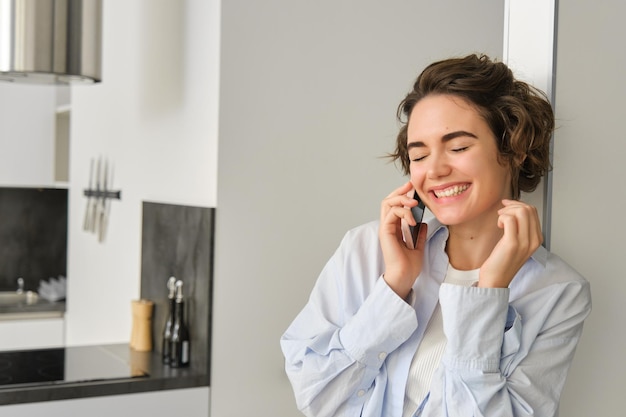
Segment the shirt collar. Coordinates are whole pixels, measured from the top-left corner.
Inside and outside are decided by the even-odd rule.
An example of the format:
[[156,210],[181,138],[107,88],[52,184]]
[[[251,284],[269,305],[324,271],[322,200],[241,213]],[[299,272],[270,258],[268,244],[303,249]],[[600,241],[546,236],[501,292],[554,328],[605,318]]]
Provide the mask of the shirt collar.
[[[428,243],[431,239],[433,244],[441,245],[442,248],[445,248],[445,242],[447,241],[449,234],[448,228],[440,222],[434,217],[427,221],[428,229],[427,241]],[[539,263],[544,267],[546,266],[548,251],[544,246],[539,246],[531,256],[531,259]]]

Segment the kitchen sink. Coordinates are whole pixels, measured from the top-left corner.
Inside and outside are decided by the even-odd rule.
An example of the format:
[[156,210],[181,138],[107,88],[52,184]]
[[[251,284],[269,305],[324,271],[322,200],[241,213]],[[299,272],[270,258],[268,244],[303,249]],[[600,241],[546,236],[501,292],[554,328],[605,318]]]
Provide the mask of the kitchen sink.
[[37,293],[33,291],[15,292],[17,291],[0,291],[0,306],[21,305],[28,305],[37,303],[39,297]]

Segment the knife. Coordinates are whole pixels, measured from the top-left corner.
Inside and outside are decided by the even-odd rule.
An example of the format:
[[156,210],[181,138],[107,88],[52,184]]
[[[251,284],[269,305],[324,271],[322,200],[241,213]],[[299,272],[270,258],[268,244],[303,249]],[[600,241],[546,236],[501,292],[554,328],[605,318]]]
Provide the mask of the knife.
[[103,187],[102,194],[102,198],[100,201],[100,213],[98,235],[99,241],[101,242],[104,240],[106,224],[105,212],[105,208],[108,204],[108,199],[106,195],[108,188],[108,161],[105,160],[104,164]]
[[83,225],[83,230],[89,230],[90,228],[91,218],[90,218],[92,198],[91,193],[93,190],[93,168],[94,162],[93,157],[90,161],[89,189],[88,187],[89,194],[87,198],[87,201]]
[[92,215],[90,227],[90,232],[96,232],[98,225],[97,226],[98,216],[98,201],[101,190],[100,188],[101,174],[101,157],[99,157],[97,162],[96,175],[96,190],[95,188],[96,193],[94,197],[94,201],[92,205]]

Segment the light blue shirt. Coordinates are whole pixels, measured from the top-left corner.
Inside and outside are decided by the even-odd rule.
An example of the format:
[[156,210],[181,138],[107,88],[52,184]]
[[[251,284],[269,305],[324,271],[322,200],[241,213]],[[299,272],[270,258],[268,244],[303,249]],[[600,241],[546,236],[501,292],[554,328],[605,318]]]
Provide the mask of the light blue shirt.
[[281,338],[281,345],[286,361],[286,371],[294,390],[297,406],[305,415],[313,417],[333,416],[402,417],[406,383],[411,362],[437,304],[440,302],[447,344],[441,361],[433,376],[429,393],[414,415],[425,417],[467,416],[556,416],[561,392],[586,318],[592,309],[589,283],[557,256],[540,247],[519,271],[508,289],[466,287],[443,283],[449,260],[444,250],[448,235],[448,229],[433,219],[429,222],[429,235],[425,249],[423,270],[414,285],[409,303],[398,297],[382,278],[384,263],[378,239],[378,222],[372,222],[349,231],[321,273],[307,303]]

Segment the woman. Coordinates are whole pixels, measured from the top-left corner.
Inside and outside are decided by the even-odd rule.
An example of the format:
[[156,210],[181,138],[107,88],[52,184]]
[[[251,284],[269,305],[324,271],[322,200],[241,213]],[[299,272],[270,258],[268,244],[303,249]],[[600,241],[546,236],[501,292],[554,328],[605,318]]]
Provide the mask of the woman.
[[[549,167],[549,143],[554,125],[552,108],[543,94],[515,78],[507,67],[482,55],[438,61],[425,69],[397,110],[403,123],[392,158],[399,161],[410,180],[387,196],[381,204],[380,220],[349,231],[319,277],[308,302],[280,340],[298,406],[307,416],[557,416],[559,399],[591,303],[589,285],[575,270],[541,246],[542,234],[536,209],[518,200],[521,192],[533,191]],[[411,197],[414,190],[436,218],[421,225],[415,249],[409,249],[402,239],[401,222],[417,225],[409,209],[418,203]]]

